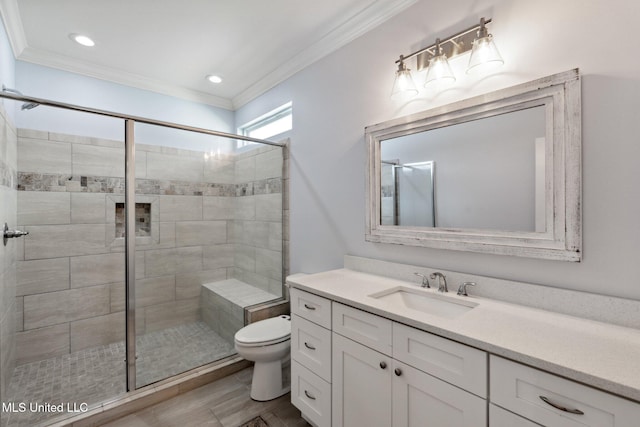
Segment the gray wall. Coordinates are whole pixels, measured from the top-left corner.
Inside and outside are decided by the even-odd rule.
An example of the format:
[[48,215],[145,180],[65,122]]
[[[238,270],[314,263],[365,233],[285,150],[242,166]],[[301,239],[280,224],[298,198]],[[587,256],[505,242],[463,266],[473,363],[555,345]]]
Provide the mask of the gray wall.
[[[143,90],[22,61],[16,61],[16,87],[26,95],[79,105],[91,108],[100,109],[198,127],[226,132],[234,132],[233,112],[225,109]],[[45,107],[41,107],[28,111],[16,111],[16,126],[19,128],[119,140],[124,137],[124,124],[121,120]],[[135,131],[136,141],[151,144],[167,145],[179,148],[217,151],[219,142],[224,151],[229,151],[228,139],[218,139],[212,147],[212,137],[193,133],[186,134],[155,126],[138,124]]]
[[[429,266],[551,286],[630,298],[640,299],[640,265],[637,261],[640,250],[640,229],[638,225],[640,168],[636,167],[640,152],[637,141],[640,134],[640,58],[627,54],[635,49],[634,21],[640,14],[640,2],[618,0],[568,1],[466,0],[454,2],[443,0],[423,0],[346,46],[312,65],[236,112],[236,123],[241,123],[289,100],[293,101],[293,130],[291,134],[291,272],[316,272],[342,266],[344,253],[418,265]],[[369,125],[567,70],[579,67],[583,76],[583,262],[571,263],[364,242],[365,199],[364,194],[365,160],[364,127]],[[506,63],[497,73],[486,77],[468,76],[463,72],[469,56],[453,59],[451,64],[458,77],[456,85],[443,93],[431,94],[423,90],[416,99],[404,103],[391,101],[390,94],[397,57],[432,43],[436,37],[445,37],[476,23],[481,16],[493,17],[492,32]],[[593,52],[607,52],[605,60]],[[611,48],[610,40],[616,40],[616,49]]]

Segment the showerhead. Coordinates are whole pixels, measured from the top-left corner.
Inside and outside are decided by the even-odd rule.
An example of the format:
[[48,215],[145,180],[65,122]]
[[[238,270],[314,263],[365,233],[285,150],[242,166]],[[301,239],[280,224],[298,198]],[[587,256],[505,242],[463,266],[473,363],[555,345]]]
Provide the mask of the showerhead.
[[30,103],[25,103],[21,106],[21,110],[30,110],[40,105],[40,104],[33,102],[28,102]]
[[[23,104],[22,103],[21,110],[30,110],[40,105],[40,104],[33,102],[27,102]],[[2,91],[5,92],[13,93],[19,95],[23,95],[21,92],[15,89],[7,88],[3,83],[2,87]]]

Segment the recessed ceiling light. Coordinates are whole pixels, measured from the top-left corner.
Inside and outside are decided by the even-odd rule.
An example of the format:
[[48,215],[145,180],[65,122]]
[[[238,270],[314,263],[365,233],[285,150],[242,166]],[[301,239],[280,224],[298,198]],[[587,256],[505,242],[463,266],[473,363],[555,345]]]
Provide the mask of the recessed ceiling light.
[[69,38],[79,44],[88,47],[92,47],[96,44],[95,43],[92,39],[85,35],[73,33],[69,35]]
[[216,75],[210,75],[206,76],[206,79],[212,83],[220,83],[222,82],[222,78]]

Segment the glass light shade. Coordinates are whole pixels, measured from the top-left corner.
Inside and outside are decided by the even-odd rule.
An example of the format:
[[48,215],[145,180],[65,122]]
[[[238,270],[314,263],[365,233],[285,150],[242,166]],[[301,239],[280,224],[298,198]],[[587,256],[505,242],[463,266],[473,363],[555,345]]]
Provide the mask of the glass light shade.
[[476,73],[502,65],[504,62],[494,42],[491,34],[474,40],[471,54],[467,71],[467,73]]
[[393,99],[403,97],[411,97],[417,95],[418,91],[412,77],[411,70],[401,63],[396,73],[395,79],[392,90],[391,96]]
[[425,87],[431,83],[448,84],[455,82],[456,79],[445,54],[440,54],[430,60],[425,81]]

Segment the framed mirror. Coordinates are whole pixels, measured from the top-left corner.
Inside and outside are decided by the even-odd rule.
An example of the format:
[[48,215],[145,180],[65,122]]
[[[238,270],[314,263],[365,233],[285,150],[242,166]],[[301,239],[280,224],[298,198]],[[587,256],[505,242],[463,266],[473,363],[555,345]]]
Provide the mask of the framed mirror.
[[423,112],[367,127],[365,135],[368,150],[366,236],[367,241],[570,261],[581,261],[581,102],[579,71],[577,69]]

